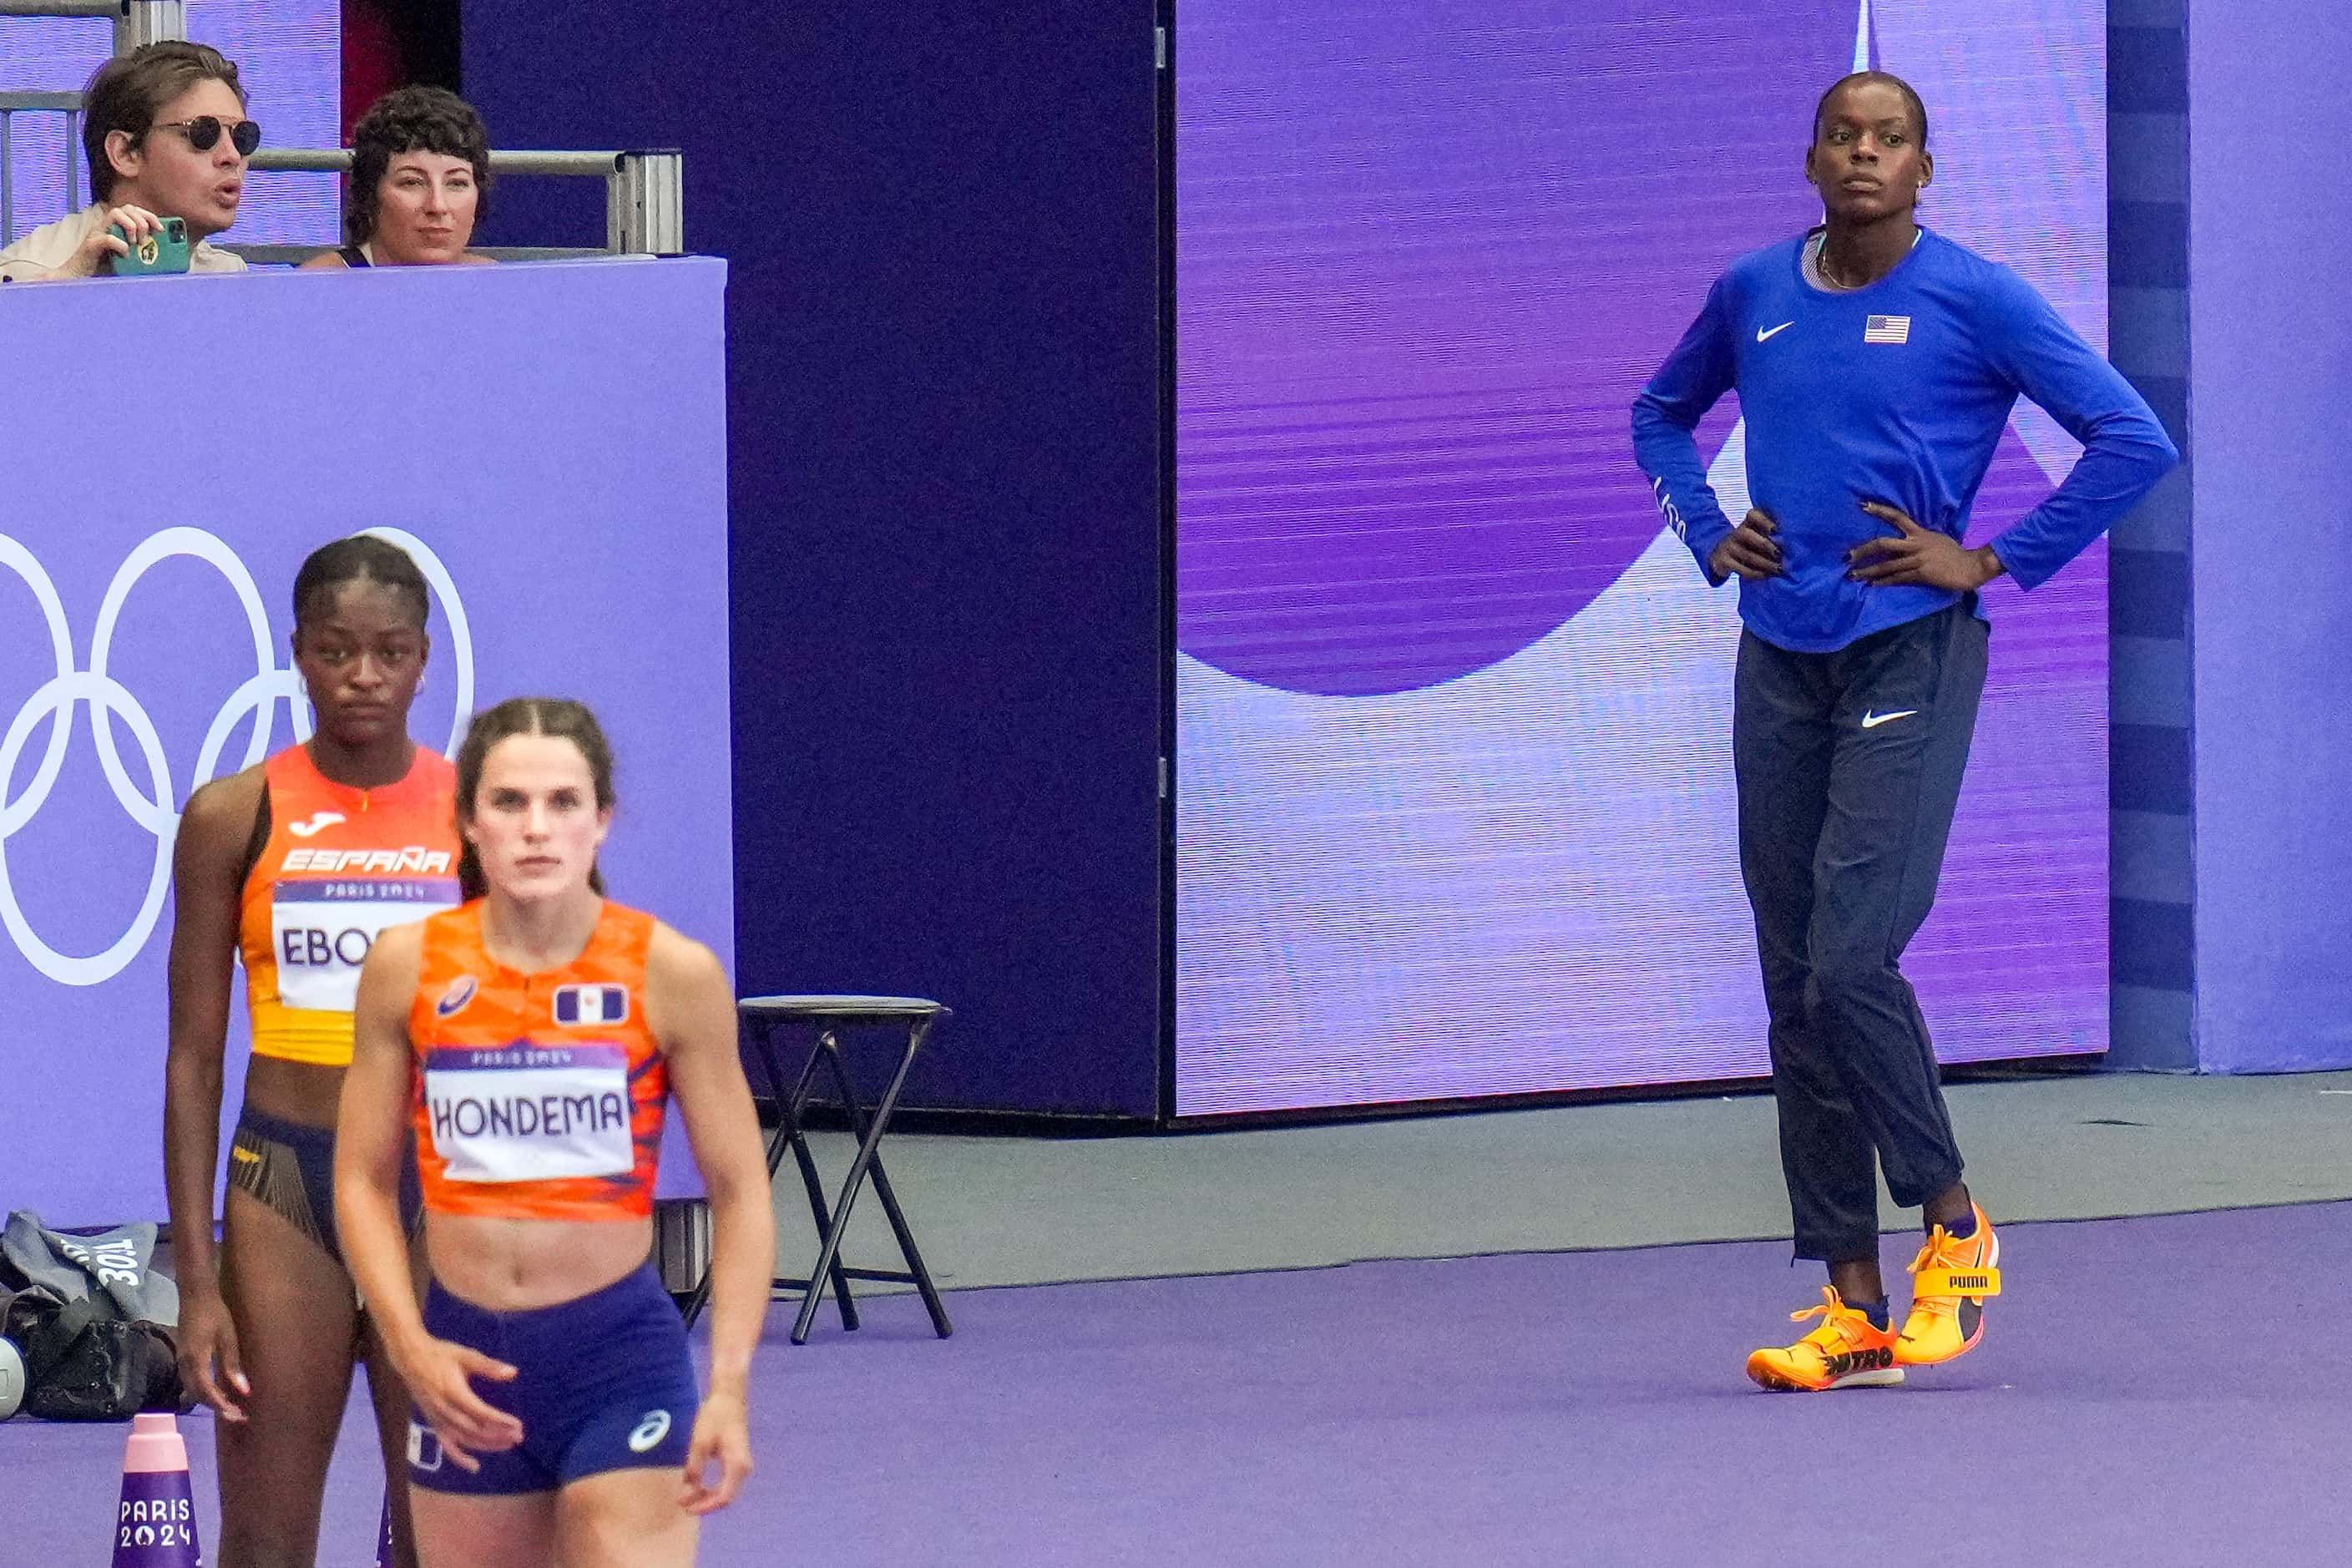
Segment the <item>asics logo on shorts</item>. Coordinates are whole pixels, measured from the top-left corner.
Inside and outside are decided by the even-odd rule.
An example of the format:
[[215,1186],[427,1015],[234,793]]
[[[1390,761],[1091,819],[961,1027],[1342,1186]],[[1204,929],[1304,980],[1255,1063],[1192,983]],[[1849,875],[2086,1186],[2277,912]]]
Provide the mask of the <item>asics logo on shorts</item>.
[[407,1456],[410,1466],[429,1473],[442,1468],[444,1455],[437,1435],[428,1427],[413,1420],[409,1423]]
[[640,1454],[649,1451],[662,1442],[668,1433],[671,1426],[671,1415],[667,1410],[655,1410],[647,1415],[629,1435],[628,1446],[632,1451]]
[[298,837],[308,838],[315,836],[326,827],[348,820],[342,813],[329,810],[314,812],[307,821],[288,823],[288,831]]

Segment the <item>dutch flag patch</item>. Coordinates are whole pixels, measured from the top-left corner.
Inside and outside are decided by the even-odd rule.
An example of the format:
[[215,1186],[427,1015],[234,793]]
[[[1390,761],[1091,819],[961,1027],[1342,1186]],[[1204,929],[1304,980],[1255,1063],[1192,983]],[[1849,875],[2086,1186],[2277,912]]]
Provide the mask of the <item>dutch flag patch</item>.
[[604,984],[568,984],[557,987],[552,994],[553,1018],[558,1025],[566,1026],[615,1025],[625,1021],[628,1016],[628,992],[625,986]]

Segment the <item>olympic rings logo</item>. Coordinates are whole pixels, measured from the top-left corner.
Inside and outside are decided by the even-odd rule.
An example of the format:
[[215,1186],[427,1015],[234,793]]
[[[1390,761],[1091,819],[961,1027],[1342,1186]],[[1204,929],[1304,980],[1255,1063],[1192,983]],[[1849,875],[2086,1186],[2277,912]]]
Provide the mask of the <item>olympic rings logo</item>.
[[[307,742],[312,731],[307,696],[293,668],[278,666],[268,619],[252,577],[234,550],[210,531],[185,526],[164,529],[139,543],[117,571],[101,599],[85,669],[76,662],[63,603],[50,576],[26,545],[0,532],[0,566],[12,571],[30,588],[45,620],[57,673],[32,694],[0,737],[0,921],[33,967],[60,984],[99,985],[121,972],[143,948],[162,914],[179,821],[168,765],[155,725],[134,696],[108,672],[113,639],[131,590],[158,563],[180,555],[204,561],[226,579],[245,613],[257,670],[233,691],[212,720],[187,783],[189,793],[217,776],[237,724],[252,720],[244,754],[230,771],[250,767],[269,754],[277,703],[285,700],[295,742]],[[7,839],[24,829],[49,800],[70,743],[76,705],[88,706],[98,757],[114,797],[132,821],[154,836],[155,853],[145,899],[128,930],[102,952],[80,957],[58,952],[36,932],[11,884],[6,858]],[[446,752],[453,753],[473,707],[474,665],[469,625],[453,579],[438,557],[422,541],[399,529],[379,528],[364,531],[403,548],[421,570],[447,618],[456,672],[455,710]],[[46,751],[23,793],[11,801],[5,793],[34,731],[46,720],[50,724]],[[138,745],[149,784],[142,792],[118,751],[114,725],[119,718]]]

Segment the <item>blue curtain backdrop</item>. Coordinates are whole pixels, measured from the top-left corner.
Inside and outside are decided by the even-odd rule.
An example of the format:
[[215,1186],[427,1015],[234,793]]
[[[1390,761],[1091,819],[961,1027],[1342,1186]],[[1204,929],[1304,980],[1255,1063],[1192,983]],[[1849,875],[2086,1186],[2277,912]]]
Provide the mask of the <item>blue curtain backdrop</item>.
[[[685,151],[688,244],[730,258],[729,351],[738,982],[742,990],[926,993],[957,1009],[910,1089],[910,1103],[1137,1117],[1155,1113],[1159,1086],[1160,559],[1156,115],[1151,6],[1140,1],[894,11],[649,2],[624,6],[518,6],[466,5],[464,85],[501,146],[677,146]],[[512,182],[497,192],[490,242],[595,242],[603,195],[590,183]]]

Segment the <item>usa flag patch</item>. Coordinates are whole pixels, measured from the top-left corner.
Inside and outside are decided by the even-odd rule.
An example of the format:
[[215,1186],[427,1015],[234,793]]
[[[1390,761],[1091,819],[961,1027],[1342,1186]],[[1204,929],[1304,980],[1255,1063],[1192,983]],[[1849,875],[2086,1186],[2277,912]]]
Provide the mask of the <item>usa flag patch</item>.
[[1906,316],[1870,315],[1866,320],[1864,342],[1869,343],[1906,344],[1912,319]]
[[568,984],[557,987],[552,994],[553,1018],[558,1025],[571,1026],[588,1025],[617,1025],[628,1017],[628,989],[623,985]]

